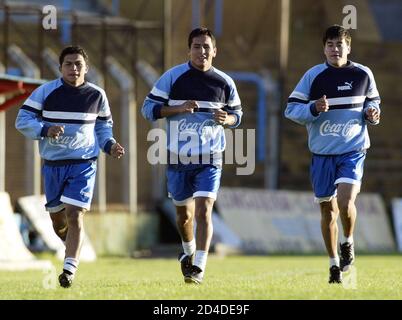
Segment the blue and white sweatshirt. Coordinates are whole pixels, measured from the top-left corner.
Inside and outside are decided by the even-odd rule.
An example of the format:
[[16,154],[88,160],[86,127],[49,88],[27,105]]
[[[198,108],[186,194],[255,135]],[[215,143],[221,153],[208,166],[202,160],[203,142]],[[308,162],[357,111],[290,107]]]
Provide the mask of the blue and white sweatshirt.
[[[104,90],[91,83],[87,82],[77,88],[69,85],[60,78],[44,84],[37,88],[24,103],[19,112],[16,119],[16,128],[25,136],[30,139],[39,140],[39,149],[42,159],[53,161],[64,160],[82,160],[93,159],[97,157],[101,147],[105,152],[110,153],[111,146],[116,142],[112,133],[113,122],[107,98]],[[47,137],[48,128],[55,125],[64,126],[64,133],[57,139]]]
[[[370,145],[366,119],[365,114],[367,108],[373,107],[380,111],[380,98],[372,72],[369,68],[360,64],[349,61],[345,67],[337,68],[325,63],[313,67],[306,72],[289,97],[287,107],[285,111],[285,117],[306,126],[308,133],[308,143],[310,151],[315,154],[324,155],[333,155],[342,154],[352,151],[360,151],[368,149]],[[316,113],[315,102],[319,99],[325,94],[329,104],[329,112]]]
[[225,73],[213,67],[204,72],[195,68],[188,62],[174,67],[163,74],[146,98],[142,107],[142,114],[148,121],[155,121],[161,117],[161,107],[166,106],[175,106],[180,105],[189,100],[195,100],[200,107],[192,113],[182,113],[167,118],[167,148],[169,152],[178,155],[198,158],[208,153],[212,159],[216,155],[224,152],[226,141],[223,127],[213,120],[213,109],[222,109],[228,113],[236,116],[236,123],[230,128],[235,128],[240,124],[242,116],[241,103],[234,81]]

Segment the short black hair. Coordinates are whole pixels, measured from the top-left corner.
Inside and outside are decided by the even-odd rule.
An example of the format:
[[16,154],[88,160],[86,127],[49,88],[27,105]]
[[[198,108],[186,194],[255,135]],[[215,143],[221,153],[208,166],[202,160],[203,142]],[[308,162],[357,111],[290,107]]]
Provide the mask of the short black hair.
[[333,39],[340,38],[340,39],[344,38],[347,44],[350,46],[351,42],[351,35],[348,30],[343,27],[339,25],[333,25],[328,28],[325,32],[323,36],[323,45],[325,46],[326,43],[328,39]]
[[188,47],[191,48],[191,46],[193,38],[204,35],[210,37],[212,41],[213,46],[215,47],[216,45],[216,40],[212,32],[212,31],[207,28],[203,27],[193,29],[189,35],[188,40]]
[[88,64],[88,56],[83,48],[79,46],[68,46],[63,49],[59,57],[59,61],[60,65],[61,66],[63,62],[66,55],[73,54],[78,54],[82,55],[86,63]]

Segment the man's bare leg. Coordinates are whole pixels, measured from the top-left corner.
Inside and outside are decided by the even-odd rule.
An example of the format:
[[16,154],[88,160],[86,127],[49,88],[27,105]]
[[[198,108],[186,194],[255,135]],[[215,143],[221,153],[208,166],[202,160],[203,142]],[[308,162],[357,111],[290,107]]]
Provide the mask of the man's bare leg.
[[67,221],[65,213],[65,209],[61,209],[63,210],[54,213],[50,213],[50,217],[52,221],[53,227],[54,230],[57,236],[64,242],[65,242],[67,234],[68,228]]
[[356,209],[355,202],[357,195],[359,191],[359,186],[351,184],[343,183],[338,184],[338,203],[340,214],[343,230],[342,238],[340,247],[341,249],[341,261],[340,265],[342,271],[347,271],[353,263],[355,258],[354,251],[354,247],[353,234],[355,226],[356,220]]
[[67,288],[71,286],[73,279],[78,267],[80,253],[85,234],[84,231],[83,216],[86,211],[85,209],[71,205],[66,204],[65,212],[68,228],[65,244],[66,246],[65,257],[63,269],[63,273],[59,277],[60,285]]
[[359,189],[359,187],[355,185],[343,183],[338,184],[338,197],[337,197],[340,216],[343,228],[343,234],[344,238],[353,237],[354,230],[356,218],[356,209],[355,202]]
[[194,238],[194,226],[193,222],[194,216],[194,201],[190,202],[184,206],[176,206],[176,222],[179,233],[181,238],[183,242],[189,242],[193,240]]
[[195,200],[195,218],[197,223],[196,228],[196,245],[197,249],[195,254],[194,265],[191,275],[186,281],[187,282],[201,283],[205,272],[208,254],[213,233],[212,215],[212,211],[213,205],[215,200],[211,198],[205,197],[196,197]]
[[181,271],[186,280],[186,278],[192,270],[192,265],[194,258],[194,254],[196,249],[196,245],[194,235],[194,200],[188,202],[185,206],[176,206],[176,222],[179,233],[181,238],[183,250],[184,252],[179,255],[178,259],[181,264]]
[[196,241],[197,249],[208,252],[212,238],[213,233],[212,214],[213,205],[215,201],[214,199],[206,197],[196,197],[195,200],[195,218],[197,223],[196,230]]
[[337,249],[338,237],[338,232],[337,219],[339,214],[339,210],[337,204],[336,197],[330,200],[332,201],[324,202],[320,203],[321,213],[321,229],[325,244],[327,252],[329,256],[330,263],[329,278],[329,283],[342,283],[342,276],[340,266],[340,262]]
[[333,200],[320,203],[321,215],[321,229],[323,237],[327,252],[330,258],[334,258],[338,257],[337,247],[338,239],[338,229],[337,222],[339,211],[337,203],[336,198],[331,199]]

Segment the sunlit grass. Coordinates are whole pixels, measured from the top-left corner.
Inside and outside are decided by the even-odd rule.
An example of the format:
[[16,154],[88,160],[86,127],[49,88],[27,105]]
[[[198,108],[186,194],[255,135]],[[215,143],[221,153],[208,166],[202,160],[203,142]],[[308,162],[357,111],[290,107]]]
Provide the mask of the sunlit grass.
[[174,259],[140,259],[118,258],[100,258],[95,263],[81,263],[73,286],[68,289],[60,288],[56,280],[61,268],[61,262],[52,258],[55,269],[52,273],[41,271],[8,272],[0,271],[0,299],[131,299],[151,300],[188,299],[259,300],[282,299],[402,299],[402,256],[357,256],[356,272],[344,278],[351,280],[343,285],[328,285],[328,259],[323,256],[241,256],[221,258],[211,255],[209,258],[204,283],[198,286],[185,284],[181,275],[179,263]]

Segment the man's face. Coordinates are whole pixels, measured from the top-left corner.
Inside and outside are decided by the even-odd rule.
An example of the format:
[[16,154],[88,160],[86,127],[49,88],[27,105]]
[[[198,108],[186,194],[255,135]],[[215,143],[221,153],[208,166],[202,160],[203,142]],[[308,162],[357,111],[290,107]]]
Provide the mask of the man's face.
[[201,35],[193,38],[189,53],[192,66],[202,71],[206,71],[211,68],[213,58],[215,58],[216,54],[216,47],[214,47],[212,41],[210,37],[205,35]]
[[327,40],[324,47],[324,53],[329,64],[335,67],[341,67],[347,64],[347,57],[351,50],[350,46],[347,44],[345,38],[337,38],[333,39],[327,39]]
[[88,71],[88,68],[84,58],[81,54],[67,54],[64,58],[63,62],[60,68],[62,75],[64,81],[73,86],[79,86],[84,83],[85,79],[85,75]]

